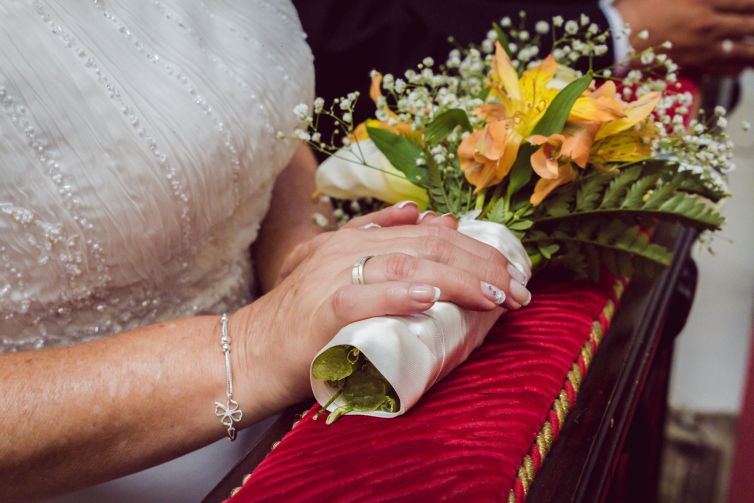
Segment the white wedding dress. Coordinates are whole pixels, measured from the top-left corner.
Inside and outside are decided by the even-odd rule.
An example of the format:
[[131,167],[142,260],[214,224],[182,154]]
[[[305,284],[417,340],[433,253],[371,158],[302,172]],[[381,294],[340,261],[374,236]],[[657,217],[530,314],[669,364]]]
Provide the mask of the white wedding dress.
[[[19,351],[74,344],[114,334],[153,322],[203,313],[219,313],[236,309],[251,299],[254,278],[249,247],[269,206],[272,184],[293,153],[294,143],[276,139],[275,133],[295,128],[294,105],[313,99],[313,61],[293,5],[288,0],[77,0],[3,0],[0,4],[0,352]],[[213,485],[191,486],[207,470],[212,483],[239,458],[221,453],[181,475],[175,466],[151,475],[142,492],[132,490],[141,475],[130,477],[123,500],[199,500]],[[118,501],[104,486],[95,493],[79,493],[78,500],[103,499]],[[181,488],[181,494],[157,486]]]

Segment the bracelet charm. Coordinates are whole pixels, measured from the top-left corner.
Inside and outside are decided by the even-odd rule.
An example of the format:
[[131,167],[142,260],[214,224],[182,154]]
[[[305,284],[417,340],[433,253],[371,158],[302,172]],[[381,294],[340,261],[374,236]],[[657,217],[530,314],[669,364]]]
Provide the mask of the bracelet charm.
[[231,346],[231,340],[228,331],[228,316],[225,312],[220,318],[221,324],[221,336],[220,345],[225,357],[226,379],[226,403],[215,402],[215,415],[221,418],[221,422],[227,429],[228,438],[232,441],[236,439],[237,431],[234,424],[240,421],[244,413],[240,410],[238,402],[233,399],[233,386],[230,356]]

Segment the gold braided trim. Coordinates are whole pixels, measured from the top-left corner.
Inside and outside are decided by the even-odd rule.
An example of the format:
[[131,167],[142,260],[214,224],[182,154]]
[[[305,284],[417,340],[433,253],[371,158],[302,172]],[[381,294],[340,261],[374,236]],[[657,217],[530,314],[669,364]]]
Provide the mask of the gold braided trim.
[[[567,375],[566,380],[573,386],[574,394],[578,394],[583,378],[581,367],[578,362],[579,357],[583,361],[584,367],[588,369],[594,357],[594,348],[597,348],[603,339],[605,330],[599,320],[595,320],[592,325],[589,338],[585,343]],[[540,457],[540,466],[544,461],[553,445],[553,427],[548,416],[533,443],[532,448],[538,450]],[[527,452],[517,472],[517,477],[521,484],[525,495],[527,494],[537,472],[531,455]],[[564,383],[563,387],[551,408],[557,418],[559,432],[562,428],[571,406]],[[603,307],[601,314],[609,323],[615,314],[616,304],[614,300],[608,299]],[[613,291],[616,302],[621,297],[625,289],[624,279],[617,279],[613,286]],[[510,489],[507,499],[507,503],[520,503],[516,498],[515,487]]]
[[[584,363],[585,368],[589,367],[593,357],[593,347],[598,347],[604,335],[604,329],[599,321],[595,320],[592,325],[589,338],[581,349],[580,356]],[[554,443],[552,426],[548,418],[544,423],[533,444],[540,454],[540,466],[544,461]],[[536,468],[530,454],[527,453],[522,461],[517,474],[526,495],[536,475]],[[551,409],[557,415],[560,431],[571,406],[564,386],[555,400]],[[576,395],[579,391],[583,378],[577,358],[567,376],[567,381],[571,383]],[[601,313],[609,323],[615,312],[615,302],[608,298]],[[620,299],[625,289],[624,280],[617,279],[613,286],[613,292],[616,300]],[[230,492],[231,497],[236,495],[250,478],[252,474],[248,474],[243,477],[241,486],[234,487]],[[507,499],[507,503],[518,503],[514,489],[510,489]],[[309,411],[307,410],[301,413],[299,419],[295,420],[291,427],[292,431]],[[280,440],[272,444],[270,452],[280,444]]]

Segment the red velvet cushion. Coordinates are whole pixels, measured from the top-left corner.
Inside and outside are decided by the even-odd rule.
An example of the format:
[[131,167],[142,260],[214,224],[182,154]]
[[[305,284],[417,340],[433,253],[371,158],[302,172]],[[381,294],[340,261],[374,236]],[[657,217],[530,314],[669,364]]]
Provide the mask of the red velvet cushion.
[[606,278],[601,285],[566,282],[535,288],[531,306],[503,316],[482,345],[468,360],[435,386],[405,415],[391,420],[349,415],[328,427],[323,419],[312,421],[313,408],[256,469],[249,480],[231,501],[353,501],[365,498],[369,501],[397,500],[430,501],[464,499],[470,501],[502,501],[513,490],[519,500],[523,496],[520,481],[516,481],[517,471],[564,385],[568,373],[589,338],[594,320],[606,328],[608,322],[600,313],[613,295],[614,278]]

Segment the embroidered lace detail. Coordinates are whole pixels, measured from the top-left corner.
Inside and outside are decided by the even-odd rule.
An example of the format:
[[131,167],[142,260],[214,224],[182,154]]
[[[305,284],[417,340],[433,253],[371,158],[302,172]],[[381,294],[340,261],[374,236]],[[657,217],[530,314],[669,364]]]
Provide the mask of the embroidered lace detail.
[[268,208],[274,179],[290,159],[296,144],[274,138],[277,131],[292,131],[296,126],[293,106],[313,99],[313,61],[291,2],[242,2],[207,6],[198,0],[139,0],[115,2],[70,3],[64,0],[37,1],[0,3],[0,19],[13,19],[13,23],[0,23],[0,39],[14,42],[0,47],[0,222],[0,352],[66,345],[99,338],[143,325],[196,314],[231,311],[250,301],[254,284],[249,247]]

